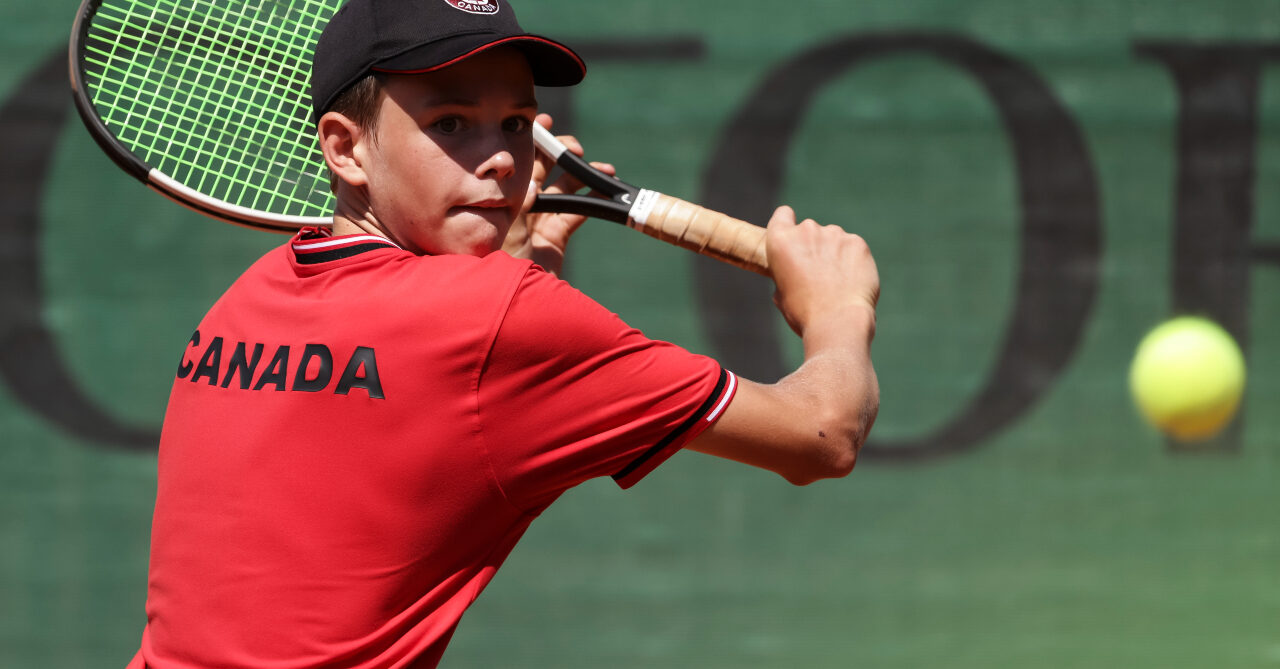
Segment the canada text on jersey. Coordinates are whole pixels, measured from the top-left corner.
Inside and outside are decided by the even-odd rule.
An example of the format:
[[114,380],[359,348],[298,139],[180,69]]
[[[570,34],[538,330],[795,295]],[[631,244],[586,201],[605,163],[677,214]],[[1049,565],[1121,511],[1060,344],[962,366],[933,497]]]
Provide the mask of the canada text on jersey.
[[[251,390],[321,392],[329,390],[338,395],[347,395],[360,388],[372,399],[385,399],[378,371],[374,347],[356,346],[342,366],[342,373],[333,384],[335,354],[326,344],[308,343],[303,345],[295,363],[292,357],[298,347],[285,344],[276,345],[270,359],[263,365],[267,344],[238,341],[231,345],[226,344],[221,336],[213,336],[207,345],[201,348],[202,333],[196,329],[177,369],[177,378],[197,383],[204,381],[213,386],[230,389]],[[229,348],[230,356],[224,356],[224,350]]]

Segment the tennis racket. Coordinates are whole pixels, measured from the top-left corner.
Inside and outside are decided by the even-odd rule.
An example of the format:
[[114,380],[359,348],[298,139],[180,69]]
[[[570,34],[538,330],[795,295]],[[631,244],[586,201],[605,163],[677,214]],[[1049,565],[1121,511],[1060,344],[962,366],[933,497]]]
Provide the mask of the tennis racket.
[[[315,136],[308,93],[312,47],[341,0],[276,0],[255,2],[223,0],[84,0],[76,18],[70,42],[69,65],[75,107],[94,139],[120,168],[171,200],[217,219],[262,230],[291,233],[304,226],[330,226],[333,203],[328,173]],[[639,189],[594,170],[535,123],[537,146],[602,196],[539,196],[535,210],[577,213],[624,223],[668,242],[766,274],[764,229],[646,189]]]

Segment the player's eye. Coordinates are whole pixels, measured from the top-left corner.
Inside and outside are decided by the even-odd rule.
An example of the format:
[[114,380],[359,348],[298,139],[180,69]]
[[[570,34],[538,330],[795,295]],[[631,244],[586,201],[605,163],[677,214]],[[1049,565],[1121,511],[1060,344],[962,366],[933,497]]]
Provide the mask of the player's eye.
[[522,117],[512,117],[505,120],[503,125],[505,132],[516,133],[522,133],[529,130],[532,122],[529,118]]
[[435,121],[431,126],[437,131],[446,134],[453,134],[463,129],[463,124],[461,118],[450,116]]

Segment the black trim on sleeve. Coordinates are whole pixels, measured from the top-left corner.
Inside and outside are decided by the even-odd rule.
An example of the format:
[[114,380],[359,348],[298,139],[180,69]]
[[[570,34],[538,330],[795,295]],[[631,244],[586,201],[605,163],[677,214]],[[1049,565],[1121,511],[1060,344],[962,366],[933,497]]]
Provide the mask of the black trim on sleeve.
[[620,480],[625,478],[653,457],[662,451],[675,440],[685,433],[711,411],[724,392],[728,377],[727,371],[721,368],[719,378],[711,394],[693,414],[662,439],[618,472],[612,475],[613,480]]

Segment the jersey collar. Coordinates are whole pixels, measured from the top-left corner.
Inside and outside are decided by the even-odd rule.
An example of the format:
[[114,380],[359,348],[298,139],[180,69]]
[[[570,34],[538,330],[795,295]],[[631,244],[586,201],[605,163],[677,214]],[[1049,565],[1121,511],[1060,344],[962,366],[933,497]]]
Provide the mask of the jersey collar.
[[295,260],[302,265],[313,265],[350,258],[367,252],[390,248],[399,249],[397,245],[385,238],[375,235],[363,234],[345,235],[334,237],[329,230],[315,227],[307,227],[300,230],[290,243]]

